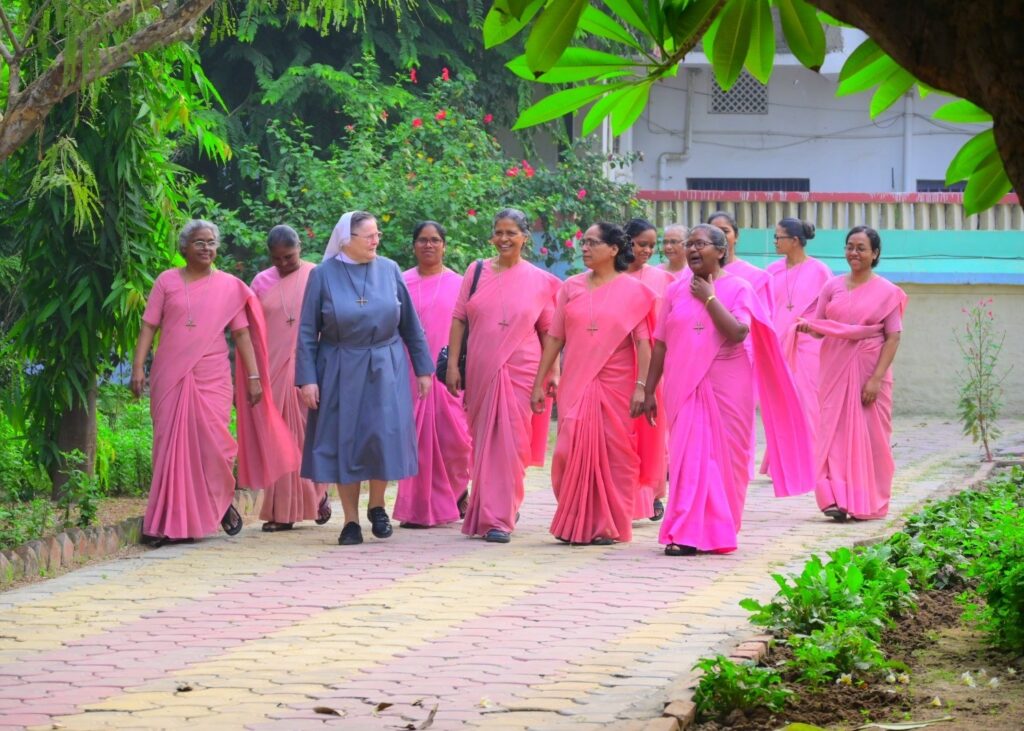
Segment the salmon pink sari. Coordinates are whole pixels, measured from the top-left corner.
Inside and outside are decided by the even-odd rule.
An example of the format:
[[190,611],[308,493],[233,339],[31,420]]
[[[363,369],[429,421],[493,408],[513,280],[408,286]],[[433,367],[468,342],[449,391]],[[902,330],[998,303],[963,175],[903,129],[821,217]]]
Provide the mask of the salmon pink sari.
[[862,390],[878,363],[886,334],[901,331],[907,296],[899,287],[876,275],[860,286],[848,289],[845,275],[831,278],[820,292],[814,319],[805,320],[811,329],[825,336],[821,346],[818,435],[816,449],[817,478],[816,493],[819,509],[835,505],[857,519],[881,518],[887,514],[895,468],[891,450],[893,389],[892,368],[885,373],[877,399],[866,407],[861,401]]
[[653,291],[633,278],[621,276],[591,291],[586,273],[569,278],[560,289],[550,335],[565,340],[563,373],[557,395],[559,415],[558,436],[552,462],[551,483],[558,503],[550,532],[560,539],[576,543],[589,543],[596,538],[608,538],[622,542],[630,540],[640,461],[636,448],[635,421],[628,415],[637,377],[636,340],[650,340],[647,323],[656,298]]
[[[247,402],[248,374],[238,358],[234,391],[224,330],[248,327],[262,381],[269,385],[270,377],[263,316],[254,293],[239,279],[218,271],[185,289],[181,269],[165,270],[155,282],[142,319],[161,332],[150,376],[151,396],[150,407],[154,425],[153,478],[143,525],[145,535],[175,539],[201,537],[217,531],[232,500],[235,484],[233,469],[237,452],[239,484],[263,489],[299,466],[299,455],[293,440],[276,407],[271,389],[265,388],[261,402],[253,408]],[[228,430],[232,398],[236,395],[238,444]]]
[[716,296],[738,321],[751,327],[748,337],[759,366],[755,372],[742,343],[730,343],[716,330],[704,305],[690,294],[690,278],[681,278],[668,291],[655,336],[667,346],[664,371],[665,400],[659,418],[669,423],[669,500],[660,534],[660,543],[691,546],[703,551],[728,552],[736,549],[745,500],[751,447],[749,437],[754,417],[754,378],[758,379],[768,452],[774,465],[773,479],[776,496],[796,495],[813,490],[813,466],[807,425],[770,321],[747,281],[726,271],[714,283]]
[[468,323],[469,329],[465,392],[465,398],[474,451],[471,474],[473,487],[462,530],[467,535],[483,535],[493,529],[510,532],[514,530],[515,518],[524,497],[524,476],[526,467],[537,462],[535,444],[546,438],[548,422],[534,418],[530,404],[530,397],[541,354],[541,337],[550,327],[559,279],[524,260],[496,274],[490,260],[485,260],[476,292],[468,299],[472,276],[465,276],[452,316]]
[[[313,263],[302,262],[299,269],[282,278],[276,268],[272,267],[258,274],[252,282],[252,290],[257,295],[266,320],[268,356],[273,397],[300,453],[304,444],[307,415],[307,409],[299,396],[299,390],[295,385],[295,357],[298,328],[297,321],[310,272],[316,267]],[[265,490],[259,519],[277,523],[290,523],[317,519],[319,506],[327,487],[300,477],[297,470],[280,478]]]

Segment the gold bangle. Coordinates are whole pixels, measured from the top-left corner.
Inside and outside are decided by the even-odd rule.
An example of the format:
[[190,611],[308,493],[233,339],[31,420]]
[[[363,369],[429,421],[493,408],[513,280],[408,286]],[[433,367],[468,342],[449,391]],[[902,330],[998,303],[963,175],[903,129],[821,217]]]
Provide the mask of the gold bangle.
[[705,304],[706,309],[710,304],[710,303],[716,299],[717,299],[715,295],[713,294],[706,299]]

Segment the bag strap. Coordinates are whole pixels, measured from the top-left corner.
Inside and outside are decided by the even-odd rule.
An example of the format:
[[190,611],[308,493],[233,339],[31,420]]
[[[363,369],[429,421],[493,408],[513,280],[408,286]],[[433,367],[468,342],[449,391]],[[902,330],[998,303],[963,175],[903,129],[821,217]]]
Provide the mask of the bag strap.
[[467,301],[475,293],[481,274],[483,266],[483,260],[477,260],[470,291],[467,297]]

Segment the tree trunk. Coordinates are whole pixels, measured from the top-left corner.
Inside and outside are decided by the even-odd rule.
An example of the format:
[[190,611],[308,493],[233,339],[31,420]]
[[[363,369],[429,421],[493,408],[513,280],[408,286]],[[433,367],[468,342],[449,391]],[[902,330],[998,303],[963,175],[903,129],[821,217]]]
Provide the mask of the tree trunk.
[[838,19],[860,28],[905,69],[927,85],[971,101],[993,115],[996,142],[1008,175],[1018,192],[1024,191],[1024,34],[1024,2],[1019,0],[815,0],[809,2]]
[[61,420],[56,439],[58,452],[70,452],[77,449],[85,456],[84,463],[65,465],[63,459],[59,458],[57,462],[49,471],[53,486],[51,498],[58,501],[62,494],[68,477],[59,471],[65,467],[75,467],[93,475],[95,467],[97,432],[97,386],[94,378],[88,390],[86,403],[64,412],[61,416]]

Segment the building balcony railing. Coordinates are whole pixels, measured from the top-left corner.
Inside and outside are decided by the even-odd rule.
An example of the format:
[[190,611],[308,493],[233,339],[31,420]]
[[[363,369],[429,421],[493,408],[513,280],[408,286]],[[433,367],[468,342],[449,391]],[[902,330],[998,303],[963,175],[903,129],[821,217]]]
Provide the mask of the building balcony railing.
[[1017,194],[1006,195],[997,205],[982,213],[969,216],[965,214],[962,193],[831,193],[674,190],[641,190],[638,197],[646,205],[648,218],[659,227],[674,222],[690,225],[705,221],[713,211],[724,210],[735,216],[739,228],[770,229],[782,218],[794,217],[813,222],[817,228],[846,230],[856,225],[867,225],[880,230],[948,230],[999,231],[1024,230],[1024,212]]

